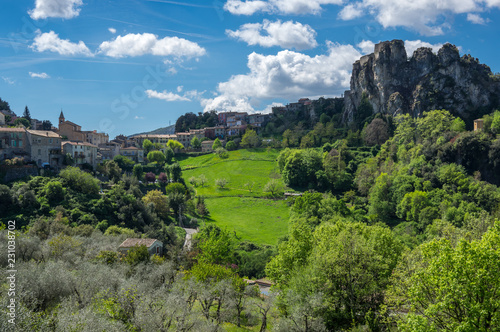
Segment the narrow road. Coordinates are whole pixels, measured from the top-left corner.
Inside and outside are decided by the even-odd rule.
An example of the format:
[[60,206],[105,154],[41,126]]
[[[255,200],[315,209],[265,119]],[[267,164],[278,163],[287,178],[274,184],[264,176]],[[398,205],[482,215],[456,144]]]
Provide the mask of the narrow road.
[[185,241],[183,247],[184,250],[190,250],[192,246],[191,239],[192,239],[192,235],[198,232],[198,230],[196,229],[187,228],[183,228],[186,232],[186,236]]

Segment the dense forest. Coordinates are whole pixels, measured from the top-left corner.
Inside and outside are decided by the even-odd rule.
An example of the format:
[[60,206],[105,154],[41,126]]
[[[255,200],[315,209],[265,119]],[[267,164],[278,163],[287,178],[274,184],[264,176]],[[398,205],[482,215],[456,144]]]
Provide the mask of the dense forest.
[[[275,247],[240,241],[236,233],[213,224],[202,227],[194,239],[191,250],[183,250],[184,232],[179,226],[199,227],[210,212],[190,181],[183,180],[183,171],[177,161],[187,156],[159,146],[148,146],[150,164],[138,165],[123,157],[107,162],[96,171],[67,167],[58,174],[45,173],[25,180],[0,185],[1,235],[3,244],[9,241],[8,220],[16,220],[16,327],[18,331],[192,331],[241,330],[316,331],[497,331],[500,325],[500,189],[500,111],[484,116],[484,130],[473,132],[466,130],[464,121],[444,110],[427,111],[422,117],[367,115],[348,128],[338,129],[339,116],[332,103],[314,121],[290,126],[271,121],[278,130],[272,143],[283,148],[275,162],[279,175],[289,190],[301,194],[287,199],[290,209],[289,232]],[[124,256],[116,252],[120,242],[129,237],[159,238],[164,244],[165,257],[149,256],[145,247],[137,247]],[[271,293],[264,295],[242,278],[260,278],[265,276],[274,283]],[[250,130],[241,139],[241,147],[258,147],[269,143]],[[0,320],[1,331],[14,330],[6,310],[2,310]],[[2,291],[0,301],[5,309],[10,297]],[[7,254],[2,254],[0,261],[3,268],[8,265]],[[271,193],[267,199],[284,199],[281,194]],[[2,288],[8,290],[8,280],[3,278]]]

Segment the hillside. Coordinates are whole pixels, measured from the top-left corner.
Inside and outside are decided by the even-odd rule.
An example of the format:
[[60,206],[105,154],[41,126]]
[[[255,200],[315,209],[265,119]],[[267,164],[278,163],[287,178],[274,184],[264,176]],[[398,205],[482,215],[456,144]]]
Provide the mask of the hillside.
[[170,125],[170,126],[159,128],[148,132],[138,133],[128,136],[130,137],[138,135],[171,135],[175,133],[175,125]]

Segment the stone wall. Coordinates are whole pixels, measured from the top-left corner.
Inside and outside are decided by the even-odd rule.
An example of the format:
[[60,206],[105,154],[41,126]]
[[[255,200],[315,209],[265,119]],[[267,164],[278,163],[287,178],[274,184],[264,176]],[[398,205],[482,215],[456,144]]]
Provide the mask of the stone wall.
[[38,168],[35,166],[25,165],[27,166],[2,166],[0,169],[0,176],[4,175],[2,180],[3,183],[7,183],[12,181],[21,179],[30,176],[38,176]]

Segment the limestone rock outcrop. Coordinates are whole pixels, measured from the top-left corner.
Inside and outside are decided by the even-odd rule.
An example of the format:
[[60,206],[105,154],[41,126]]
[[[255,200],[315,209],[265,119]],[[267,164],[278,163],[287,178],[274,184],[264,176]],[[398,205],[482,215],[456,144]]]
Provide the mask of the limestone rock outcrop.
[[435,109],[445,109],[464,118],[468,123],[485,113],[488,113],[500,105],[500,79],[491,72],[490,68],[469,55],[460,56],[458,48],[450,44],[446,44],[435,54],[428,48],[418,48],[409,59],[402,40],[394,40],[379,43],[375,45],[374,53],[362,57],[354,63],[349,90],[344,93],[345,103],[344,122],[352,121],[363,97],[367,99],[373,107],[373,111],[395,115],[403,113],[408,113],[416,117],[420,116],[424,111]]

